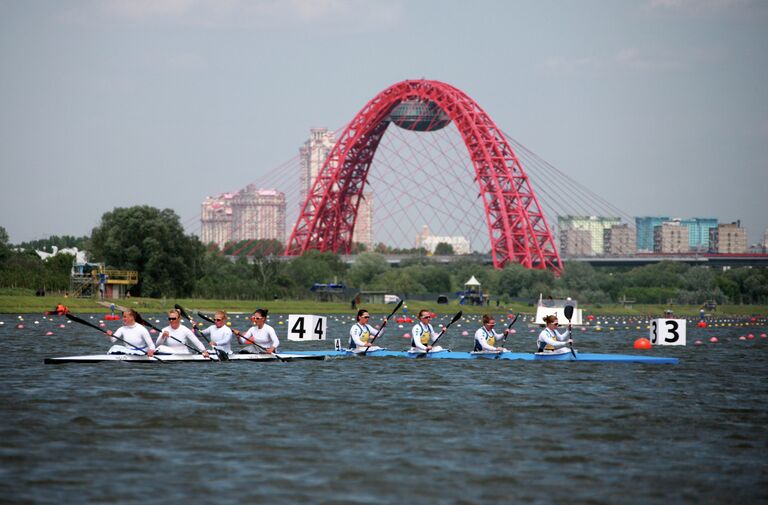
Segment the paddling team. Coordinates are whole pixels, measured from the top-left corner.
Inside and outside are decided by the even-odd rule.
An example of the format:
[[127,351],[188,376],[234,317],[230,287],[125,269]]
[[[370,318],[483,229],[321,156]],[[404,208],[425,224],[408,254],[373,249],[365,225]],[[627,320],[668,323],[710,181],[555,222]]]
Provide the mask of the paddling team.
[[105,332],[113,343],[118,342],[124,345],[115,345],[109,350],[109,354],[146,354],[151,357],[156,353],[167,354],[188,354],[193,350],[208,358],[210,354],[195,334],[196,332],[207,341],[212,349],[232,354],[232,336],[236,334],[239,344],[250,344],[239,351],[242,353],[264,353],[273,354],[280,344],[274,328],[266,323],[268,309],[258,309],[250,316],[254,324],[244,335],[226,325],[227,315],[225,311],[217,311],[214,316],[213,324],[201,331],[193,324],[192,330],[181,324],[181,314],[175,309],[168,311],[168,326],[162,329],[157,342],[153,342],[148,330],[144,325],[138,323],[138,314],[132,308],[122,312],[123,325],[115,331],[109,330]]
[[[128,354],[145,353],[151,357],[156,353],[165,354],[187,354],[194,351],[208,358],[209,354],[205,346],[195,334],[196,332],[207,341],[212,349],[232,354],[232,336],[236,335],[238,343],[245,346],[238,352],[275,354],[280,343],[274,328],[266,323],[268,309],[256,309],[251,316],[253,324],[244,334],[227,326],[227,313],[219,310],[214,315],[213,324],[201,331],[193,324],[192,330],[182,325],[180,311],[175,309],[168,311],[168,323],[154,343],[145,325],[136,322],[141,319],[133,308],[123,311],[123,326],[113,332],[109,329],[105,332],[113,343],[120,342],[125,345],[115,345],[110,349],[109,354]],[[347,350],[357,353],[365,353],[383,349],[373,343],[384,332],[388,319],[384,317],[378,329],[369,324],[370,314],[366,309],[360,309],[357,313],[355,324],[350,328]],[[439,334],[432,325],[432,313],[422,309],[418,314],[418,320],[411,330],[410,353],[440,352],[443,348],[435,343],[447,332],[447,326],[442,326]],[[475,332],[473,352],[509,352],[502,344],[509,333],[509,327],[500,333],[495,330],[495,318],[485,313],[482,317],[482,326]],[[571,325],[563,332],[557,332],[558,322],[556,315],[549,315],[544,320],[546,325],[539,335],[537,341],[537,352],[558,352],[573,343],[571,336]]]

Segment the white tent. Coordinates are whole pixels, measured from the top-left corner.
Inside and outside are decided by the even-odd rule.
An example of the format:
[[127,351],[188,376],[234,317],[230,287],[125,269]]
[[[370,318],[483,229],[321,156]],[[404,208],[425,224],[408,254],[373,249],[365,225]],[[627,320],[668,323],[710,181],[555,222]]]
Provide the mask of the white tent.
[[474,274],[465,284],[465,286],[469,287],[478,286],[478,287],[482,284],[475,278]]

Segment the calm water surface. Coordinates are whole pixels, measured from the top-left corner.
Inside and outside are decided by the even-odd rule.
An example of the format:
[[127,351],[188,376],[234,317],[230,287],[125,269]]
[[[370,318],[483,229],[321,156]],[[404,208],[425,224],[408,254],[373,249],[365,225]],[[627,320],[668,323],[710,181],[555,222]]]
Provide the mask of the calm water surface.
[[[87,327],[25,314],[24,329],[16,329],[17,316],[0,315],[0,334],[5,352],[0,357],[0,379],[4,388],[0,422],[0,503],[365,503],[624,503],[768,503],[768,340],[759,336],[767,327],[688,328],[688,347],[655,348],[648,354],[680,357],[680,365],[661,365],[496,361],[409,360],[396,358],[338,359],[321,362],[267,363],[185,363],[164,365],[98,364],[42,365],[43,357],[101,353],[110,346],[103,335]],[[634,353],[630,343],[648,330],[628,329],[576,332],[577,347],[584,352]],[[533,349],[536,335],[518,323],[518,332],[506,346],[520,352]],[[464,324],[441,342],[456,350],[469,350],[472,338],[459,335],[475,326]],[[406,347],[402,329],[376,341],[394,350]],[[331,336],[346,336],[351,319],[329,318]],[[330,343],[284,343],[284,349],[330,348]],[[714,334],[721,343],[692,346],[696,338],[707,339]],[[738,341],[738,335],[756,334],[755,340]],[[282,338],[286,329],[269,316]]]

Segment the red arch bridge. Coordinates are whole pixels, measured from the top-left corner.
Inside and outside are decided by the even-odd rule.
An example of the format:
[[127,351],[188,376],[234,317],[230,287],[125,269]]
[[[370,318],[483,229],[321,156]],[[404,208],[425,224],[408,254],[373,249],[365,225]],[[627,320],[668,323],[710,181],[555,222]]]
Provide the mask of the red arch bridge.
[[401,128],[418,132],[435,132],[451,124],[455,125],[474,171],[473,176],[457,182],[468,192],[478,191],[486,222],[476,224],[487,228],[492,262],[497,269],[514,262],[533,269],[548,269],[558,274],[562,272],[562,264],[552,232],[527,175],[506,137],[484,110],[464,92],[448,84],[432,80],[406,80],[385,89],[368,102],[348,124],[327,156],[301,209],[286,246],[285,255],[299,255],[311,249],[349,255],[353,249],[353,234],[364,189],[370,178],[372,163],[383,138],[392,123]]

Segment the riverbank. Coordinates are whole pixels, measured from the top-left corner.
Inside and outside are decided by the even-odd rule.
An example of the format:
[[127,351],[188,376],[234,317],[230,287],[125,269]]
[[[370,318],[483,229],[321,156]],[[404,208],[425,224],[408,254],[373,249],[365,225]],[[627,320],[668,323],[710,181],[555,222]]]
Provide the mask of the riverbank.
[[[42,297],[22,295],[0,295],[0,313],[12,314],[41,313],[54,309],[58,303],[63,303],[73,312],[96,313],[108,311],[108,303],[133,308],[141,312],[160,313],[170,308],[176,303],[194,310],[212,311],[222,309],[235,313],[240,312],[249,313],[260,306],[276,313],[299,314],[346,314],[354,312],[349,303],[308,300],[239,300],[135,298],[101,301],[94,298],[77,298],[49,296]],[[697,317],[701,306],[689,305],[635,305],[628,307],[618,304],[579,304],[585,314],[606,315],[619,315],[645,317],[662,317],[666,309],[671,309],[676,317]],[[535,313],[535,304],[515,303],[499,306],[473,306],[459,305],[455,300],[446,305],[417,300],[410,303],[406,300],[405,306],[411,314],[423,308],[440,313],[462,311],[467,314],[500,313]],[[711,315],[716,317],[768,316],[768,305],[721,305]],[[364,304],[365,308],[374,313],[389,313],[394,308],[394,304]]]

